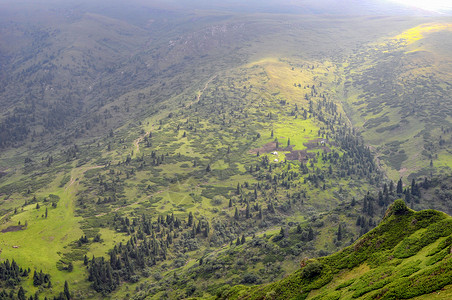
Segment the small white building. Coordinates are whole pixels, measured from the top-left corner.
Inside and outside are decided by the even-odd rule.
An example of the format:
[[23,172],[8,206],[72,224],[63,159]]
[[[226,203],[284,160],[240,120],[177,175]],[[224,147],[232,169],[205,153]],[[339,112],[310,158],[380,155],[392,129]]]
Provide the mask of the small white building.
[[278,159],[274,159],[274,162],[278,162]]
[[271,153],[274,155],[278,155],[279,154],[275,151]]

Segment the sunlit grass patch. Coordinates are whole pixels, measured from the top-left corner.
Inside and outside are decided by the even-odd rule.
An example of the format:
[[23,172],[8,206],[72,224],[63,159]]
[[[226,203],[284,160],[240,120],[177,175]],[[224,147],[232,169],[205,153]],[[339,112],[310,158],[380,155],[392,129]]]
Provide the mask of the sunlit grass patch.
[[423,24],[412,28],[407,30],[400,34],[394,37],[393,39],[402,39],[406,41],[408,45],[409,44],[413,43],[425,37],[425,35],[435,32],[441,31],[444,30],[452,30],[452,23],[426,23],[428,24]]

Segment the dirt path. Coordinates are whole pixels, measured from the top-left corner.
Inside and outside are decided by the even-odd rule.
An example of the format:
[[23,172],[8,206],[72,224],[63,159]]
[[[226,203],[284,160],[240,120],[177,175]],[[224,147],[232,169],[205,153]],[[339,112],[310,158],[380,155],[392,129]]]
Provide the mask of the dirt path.
[[69,183],[66,187],[65,190],[66,192],[68,188],[73,185],[75,181],[74,177],[71,176],[71,178]]
[[74,190],[68,191],[69,187],[73,186],[82,175],[89,170],[98,168],[102,168],[105,166],[101,165],[95,165],[97,166],[83,167],[75,168],[70,172],[73,173],[74,171],[78,173],[77,175],[72,175],[69,184],[66,186],[65,191],[69,195],[66,197],[69,201],[63,201],[65,202],[64,204],[67,209],[71,206],[72,211],[74,209],[74,205],[72,201],[70,200],[71,196],[68,196],[72,194],[72,196],[75,194],[76,190]]
[[186,105],[187,107],[199,101],[201,96],[202,96],[203,93],[207,88],[211,81],[217,77],[219,75],[215,75],[211,77],[205,84],[202,90],[198,91],[198,93],[196,99],[197,100],[192,101]]
[[[82,175],[89,170],[99,168],[101,168],[105,166],[98,165],[97,166],[93,166],[85,168],[84,171],[82,168],[82,171],[80,175]],[[73,177],[75,176],[71,176],[71,178],[68,185],[66,186],[65,191],[67,191],[69,187],[73,185],[76,181],[77,180]]]
[[135,148],[135,156],[139,151],[139,144],[144,138],[146,136],[150,134],[150,131],[147,132],[141,136],[136,139],[133,144],[134,144]]
[[207,88],[210,82],[218,76],[216,75],[215,75],[209,79],[205,84],[204,88],[200,91],[198,93],[196,101],[199,101],[201,96],[202,96],[203,93]]

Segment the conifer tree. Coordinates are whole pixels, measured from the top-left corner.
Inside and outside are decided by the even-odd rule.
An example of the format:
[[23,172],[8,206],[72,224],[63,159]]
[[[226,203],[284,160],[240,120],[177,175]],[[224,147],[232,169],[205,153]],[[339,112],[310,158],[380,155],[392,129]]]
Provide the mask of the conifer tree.
[[282,237],[285,237],[285,231],[283,227],[281,227],[279,235]]
[[64,286],[64,294],[67,300],[70,300],[71,298],[70,292],[69,289],[68,283],[69,282],[65,281]]
[[312,227],[309,227],[308,232],[308,240],[313,240],[314,238],[314,233]]
[[17,296],[19,300],[26,300],[25,292],[22,286],[19,289]]
[[190,212],[189,213],[188,219],[187,226],[192,226],[193,222],[193,214],[194,213]]
[[402,179],[400,178],[397,184],[396,193],[398,194],[402,194],[403,192],[403,186]]
[[341,223],[338,228],[337,235],[337,240],[340,241],[342,240],[342,228]]

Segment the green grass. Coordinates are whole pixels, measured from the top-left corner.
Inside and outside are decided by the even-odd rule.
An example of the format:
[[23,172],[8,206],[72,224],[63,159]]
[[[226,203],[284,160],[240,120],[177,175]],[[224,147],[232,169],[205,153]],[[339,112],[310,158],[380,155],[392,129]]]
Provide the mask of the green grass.
[[[294,297],[305,297],[309,299],[370,299],[377,296],[387,299],[394,297],[409,298],[424,295],[428,298],[431,292],[446,287],[450,284],[449,274],[450,270],[450,254],[432,265],[426,265],[428,254],[444,239],[425,234],[430,230],[435,231],[436,227],[445,228],[442,223],[451,221],[451,217],[438,212],[430,211],[415,212],[411,211],[404,215],[394,215],[394,211],[389,211],[388,215],[378,227],[367,234],[351,246],[336,254],[319,260],[322,270],[319,274],[312,278],[306,277],[304,269],[317,262],[311,262],[305,267],[282,280],[268,285],[254,287],[250,289],[238,286],[231,289],[222,296],[229,299],[262,299],[271,292],[276,299],[286,299]],[[422,236],[429,237],[428,242],[424,243],[412,253],[409,258],[398,260],[391,254],[396,254],[398,248],[405,248],[402,239],[415,239]],[[450,296],[450,289],[446,288],[443,297]],[[375,264],[375,259],[379,256],[384,259]],[[370,261],[371,267],[367,266]]]
[[274,133],[275,138],[277,138],[281,146],[285,147],[289,138],[290,140],[290,144],[294,146],[293,150],[302,150],[307,148],[304,144],[313,139],[318,138],[317,133],[319,127],[313,124],[312,120],[290,119],[285,119],[282,123],[276,124],[275,128]]
[[[24,207],[17,215],[12,216],[10,221],[1,227],[5,228],[11,225],[17,225],[19,221],[23,224],[27,221],[28,225],[27,228],[21,231],[5,233],[0,235],[0,241],[2,245],[2,257],[13,257],[19,265],[27,266],[32,269],[43,270],[51,275],[53,286],[58,289],[62,289],[65,279],[73,283],[75,289],[86,287],[86,283],[78,280],[85,275],[84,269],[76,265],[72,273],[57,271],[55,267],[57,263],[68,250],[67,248],[68,244],[79,238],[83,233],[78,223],[83,219],[74,216],[74,202],[76,181],[72,187],[67,185],[63,188],[58,187],[61,176],[45,191],[50,191],[61,198],[56,208],[52,208],[50,202],[45,204],[41,202],[40,210],[36,209],[36,204],[32,204]],[[24,286],[27,290],[32,291],[37,290],[28,283]],[[73,177],[81,176],[81,172],[76,170],[71,173]],[[48,210],[48,218],[43,218],[46,207]],[[17,245],[19,248],[12,248]],[[42,196],[47,196],[44,192]],[[79,286],[75,283],[80,282]]]

